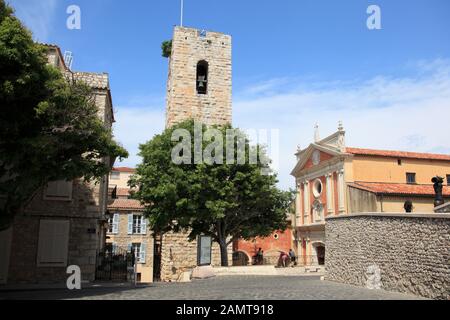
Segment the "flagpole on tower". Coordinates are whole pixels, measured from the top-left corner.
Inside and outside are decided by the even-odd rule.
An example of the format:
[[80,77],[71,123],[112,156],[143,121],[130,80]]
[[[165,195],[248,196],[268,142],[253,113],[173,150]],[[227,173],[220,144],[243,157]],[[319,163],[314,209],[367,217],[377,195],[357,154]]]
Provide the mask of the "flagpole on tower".
[[180,26],[183,27],[183,21],[184,5],[184,0],[181,0],[181,21]]

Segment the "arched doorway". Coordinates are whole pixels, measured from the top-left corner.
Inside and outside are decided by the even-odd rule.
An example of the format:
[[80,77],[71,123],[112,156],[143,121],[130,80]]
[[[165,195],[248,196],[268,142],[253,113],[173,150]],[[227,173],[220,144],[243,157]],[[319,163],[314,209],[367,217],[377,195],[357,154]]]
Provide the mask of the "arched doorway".
[[249,265],[249,261],[250,261],[249,257],[245,252],[241,251],[234,251],[233,254],[232,259],[233,257],[233,266],[245,266]]
[[325,244],[321,243],[317,243],[312,245],[314,246],[316,253],[316,259],[317,264],[321,266],[325,265]]

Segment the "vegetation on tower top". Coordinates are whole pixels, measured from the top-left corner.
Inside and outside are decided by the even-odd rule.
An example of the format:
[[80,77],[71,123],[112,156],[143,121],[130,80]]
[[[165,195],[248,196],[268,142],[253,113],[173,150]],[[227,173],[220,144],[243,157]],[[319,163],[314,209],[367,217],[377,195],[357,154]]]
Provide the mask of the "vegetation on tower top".
[[162,50],[162,56],[166,58],[169,58],[171,56],[172,46],[172,40],[166,40],[168,41],[164,41],[161,46]]

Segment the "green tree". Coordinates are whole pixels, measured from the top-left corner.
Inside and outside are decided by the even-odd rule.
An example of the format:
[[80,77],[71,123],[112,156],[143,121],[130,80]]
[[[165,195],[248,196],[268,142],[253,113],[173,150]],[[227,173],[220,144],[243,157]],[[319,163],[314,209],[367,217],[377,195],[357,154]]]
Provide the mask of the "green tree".
[[171,56],[172,48],[172,40],[166,40],[168,41],[164,41],[161,46],[162,52],[162,56],[166,58],[169,58]]
[[[30,33],[13,14],[13,10],[5,4],[4,0],[0,0],[0,196],[0,229],[5,229],[11,224],[13,217],[23,209],[39,189],[51,181],[83,177],[87,180],[97,179],[108,173],[115,158],[127,157],[127,151],[114,141],[111,130],[107,128],[98,116],[98,110],[94,102],[94,94],[86,84],[74,81],[71,76],[65,76],[57,69],[48,65],[44,47],[34,42]],[[111,159],[103,162],[99,159]]]
[[[232,241],[240,238],[247,239],[268,236],[274,231],[287,228],[286,217],[293,193],[279,190],[276,186],[277,180],[274,174],[264,174],[269,170],[267,161],[263,161],[265,157],[265,153],[260,146],[251,146],[246,136],[238,130],[235,139],[226,139],[226,131],[229,127],[214,127],[220,135],[212,138],[206,134],[207,127],[203,125],[201,129],[206,139],[201,149],[195,149],[194,139],[185,140],[190,148],[177,151],[178,141],[172,141],[173,130],[182,129],[194,138],[194,121],[186,121],[171,128],[156,136],[150,141],[140,146],[140,155],[144,160],[137,168],[136,175],[130,180],[130,185],[136,188],[135,198],[140,200],[146,207],[145,212],[154,231],[162,233],[172,231],[177,232],[182,231],[189,232],[189,240],[194,240],[200,235],[211,236],[213,240],[219,244],[221,251],[221,262],[223,266],[228,266],[227,247]],[[221,157],[229,152],[236,159],[245,159],[244,164],[225,164],[230,162],[194,164],[195,152],[190,150],[199,150],[203,153]],[[256,164],[250,164],[250,155],[259,149],[262,155]],[[177,164],[173,160],[173,153],[185,157],[185,164]],[[223,145],[223,152],[215,150],[210,152],[212,148],[221,138]],[[239,158],[238,145],[245,146],[244,156]]]

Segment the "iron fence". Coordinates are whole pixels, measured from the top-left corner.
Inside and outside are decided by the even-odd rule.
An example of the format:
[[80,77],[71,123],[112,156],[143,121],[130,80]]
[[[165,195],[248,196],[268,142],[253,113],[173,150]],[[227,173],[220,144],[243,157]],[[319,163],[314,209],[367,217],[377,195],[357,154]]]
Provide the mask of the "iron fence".
[[117,248],[113,250],[108,248],[98,254],[96,264],[96,281],[117,281],[119,282],[134,281],[134,271],[135,257],[134,253],[123,249]]

